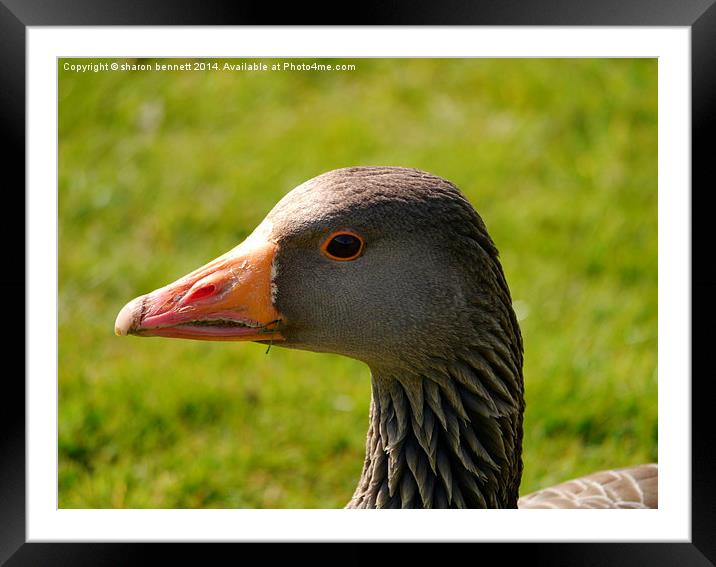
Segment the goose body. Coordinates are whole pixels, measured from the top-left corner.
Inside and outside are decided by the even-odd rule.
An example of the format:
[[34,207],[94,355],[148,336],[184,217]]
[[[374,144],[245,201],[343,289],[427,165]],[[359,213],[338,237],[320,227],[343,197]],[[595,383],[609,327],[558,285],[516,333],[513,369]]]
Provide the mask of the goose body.
[[520,498],[524,401],[522,338],[496,248],[478,214],[453,183],[419,170],[394,167],[356,167],[331,171],[306,182],[285,195],[246,241],[219,258],[164,287],[130,301],[118,314],[114,331],[119,335],[161,336],[210,340],[249,340],[291,348],[335,353],[361,360],[370,367],[372,391],[365,458],[360,479],[347,508],[645,508],[657,506],[657,466],[652,464],[591,474]]

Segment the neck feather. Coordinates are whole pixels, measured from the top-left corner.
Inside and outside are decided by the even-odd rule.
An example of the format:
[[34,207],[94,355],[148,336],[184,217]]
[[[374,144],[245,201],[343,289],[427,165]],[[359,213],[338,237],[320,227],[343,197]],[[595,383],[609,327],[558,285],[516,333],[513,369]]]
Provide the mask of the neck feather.
[[373,370],[372,393],[365,459],[361,479],[347,508],[516,508],[522,468],[521,454],[523,402],[521,355],[516,359],[512,350],[496,344],[489,347],[474,347],[455,354],[448,360],[434,359],[422,364],[419,372]]

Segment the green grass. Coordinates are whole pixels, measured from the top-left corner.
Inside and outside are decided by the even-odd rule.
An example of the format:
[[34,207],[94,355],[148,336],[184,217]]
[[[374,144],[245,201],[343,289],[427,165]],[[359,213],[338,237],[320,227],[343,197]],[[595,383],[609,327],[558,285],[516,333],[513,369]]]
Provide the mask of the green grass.
[[357,71],[330,73],[75,73],[59,70],[59,507],[64,508],[288,507],[299,508],[342,507],[350,498],[362,465],[370,389],[368,369],[356,361],[329,355],[244,344],[114,337],[114,317],[127,300],[171,281],[238,244],[289,189],[320,172],[347,165],[403,165],[428,170],[456,182],[480,212],[498,246],[514,298],[524,315],[526,399],[523,493],[594,470],[657,460],[657,60],[613,59],[379,60],[355,60]]

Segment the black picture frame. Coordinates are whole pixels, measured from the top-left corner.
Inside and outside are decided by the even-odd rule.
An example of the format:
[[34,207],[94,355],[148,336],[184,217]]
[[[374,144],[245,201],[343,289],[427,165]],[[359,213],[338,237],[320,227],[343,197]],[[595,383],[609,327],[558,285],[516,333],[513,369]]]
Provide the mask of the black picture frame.
[[[708,141],[715,127],[716,71],[716,0],[552,0],[512,2],[427,1],[398,3],[362,2],[359,9],[346,11],[345,19],[337,11],[304,5],[275,7],[269,4],[254,5],[189,0],[159,1],[67,0],[59,3],[47,0],[0,0],[0,129],[7,144],[0,156],[7,219],[25,210],[24,193],[18,190],[25,185],[25,100],[26,28],[30,26],[137,25],[211,25],[316,24],[321,21],[331,25],[428,25],[685,26],[691,29],[692,111],[692,377],[692,538],[690,543],[563,543],[483,544],[480,548],[464,547],[454,552],[476,559],[489,551],[513,560],[523,554],[532,564],[565,565],[716,565],[716,452],[710,450],[715,440],[709,385],[712,373],[708,358],[710,334],[706,327],[715,309],[716,271],[712,258],[711,235],[705,220],[711,211],[706,203],[713,159]],[[204,561],[215,546],[178,544],[88,543],[27,543],[25,499],[25,402],[25,387],[17,372],[6,370],[0,382],[4,394],[0,420],[0,563],[10,565],[36,565],[131,564],[157,553],[166,564],[174,559]],[[409,562],[407,547],[357,543],[324,546],[318,551],[299,544],[261,545],[261,559],[270,563],[275,554],[288,554],[299,563],[305,553],[312,561],[360,565],[383,558]],[[17,245],[17,226],[7,221],[1,228],[6,258],[13,252],[18,256],[0,284],[9,307],[30,302],[19,266],[25,266],[25,255]],[[425,546],[411,546],[411,552],[427,560]],[[447,559],[441,545],[431,550]],[[15,196],[19,202],[12,208],[8,197]],[[15,323],[12,335],[20,336]]]

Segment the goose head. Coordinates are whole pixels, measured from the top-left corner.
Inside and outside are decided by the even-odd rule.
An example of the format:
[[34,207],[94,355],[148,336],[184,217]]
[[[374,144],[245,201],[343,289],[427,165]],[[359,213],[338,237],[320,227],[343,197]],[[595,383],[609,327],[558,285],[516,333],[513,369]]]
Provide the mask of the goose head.
[[281,199],[249,237],[237,247],[173,283],[130,301],[119,313],[115,326],[116,334],[216,340],[258,341],[284,347],[341,354],[366,362],[371,369],[373,389],[371,423],[362,480],[351,503],[355,506],[515,506],[521,470],[522,402],[522,341],[497,251],[479,215],[454,184],[423,171],[394,167],[354,167],[327,172],[298,186]]
[[115,330],[118,335],[161,336],[197,339],[269,342],[285,347],[342,354],[376,365],[393,364],[410,366],[432,356],[445,356],[456,347],[490,333],[491,319],[508,318],[512,333],[517,331],[496,250],[478,214],[455,186],[443,179],[418,170],[393,167],[357,167],[332,171],[305,182],[287,194],[243,243],[200,268],[170,284],[129,302],[117,317]]

